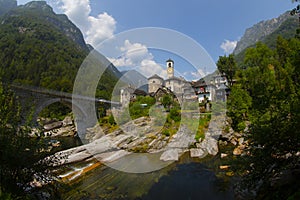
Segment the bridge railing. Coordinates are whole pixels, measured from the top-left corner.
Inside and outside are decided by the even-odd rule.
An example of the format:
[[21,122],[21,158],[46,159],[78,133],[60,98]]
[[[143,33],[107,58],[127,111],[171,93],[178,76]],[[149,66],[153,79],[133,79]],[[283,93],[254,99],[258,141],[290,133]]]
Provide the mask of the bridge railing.
[[26,85],[16,84],[15,83],[10,85],[11,87],[17,89],[30,92],[33,93],[48,95],[54,97],[55,97],[80,100],[91,101],[102,103],[106,103],[119,106],[120,104],[121,106],[120,102],[112,101],[100,98],[98,98],[86,96],[75,94],[59,91],[54,90],[40,87]]

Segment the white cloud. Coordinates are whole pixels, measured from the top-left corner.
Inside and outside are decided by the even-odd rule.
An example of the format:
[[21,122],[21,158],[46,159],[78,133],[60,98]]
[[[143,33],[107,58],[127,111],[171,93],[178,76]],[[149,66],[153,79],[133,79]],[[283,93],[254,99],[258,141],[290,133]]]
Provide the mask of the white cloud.
[[198,71],[191,71],[185,72],[183,73],[184,77],[188,80],[199,80],[199,79],[204,77],[208,74],[206,73],[201,69],[196,70]]
[[144,75],[145,77],[149,77],[155,74],[156,74],[160,76],[165,79],[167,77],[167,73],[165,69],[160,65],[158,64],[153,60],[146,59],[141,62],[141,65],[138,71]]
[[85,38],[86,42],[91,44],[96,47],[100,42],[108,38],[112,37],[116,28],[116,20],[111,16],[105,12],[98,15],[97,17],[91,16],[91,11],[90,0],[56,0],[55,4],[59,7],[63,13],[67,15],[72,22],[78,26],[83,33]]
[[86,38],[87,42],[95,45],[95,46],[104,40],[113,36],[116,28],[116,22],[114,18],[106,13],[105,11],[103,14],[99,14],[97,17],[97,18],[90,16],[89,17],[90,27],[86,33]]
[[224,53],[228,54],[232,53],[235,48],[237,44],[237,41],[232,41],[226,40],[221,44],[220,48],[221,47],[222,50],[223,48]]
[[128,40],[125,40],[123,46],[118,48],[122,55],[120,57],[116,58],[109,58],[110,61],[117,67],[130,67],[138,71],[147,77],[157,74],[163,77],[166,77],[166,72],[161,65],[160,65],[154,61],[154,56],[150,53],[145,45],[138,43],[132,43]]

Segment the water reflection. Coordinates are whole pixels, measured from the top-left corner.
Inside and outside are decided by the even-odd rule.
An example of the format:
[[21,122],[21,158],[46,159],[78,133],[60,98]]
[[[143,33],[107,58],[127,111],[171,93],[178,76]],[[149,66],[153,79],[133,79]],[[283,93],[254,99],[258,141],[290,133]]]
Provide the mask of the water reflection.
[[224,186],[219,183],[223,181],[221,181],[215,176],[214,172],[210,170],[205,166],[200,163],[189,163],[185,164],[181,164],[177,166],[176,170],[172,170],[169,174],[161,178],[158,183],[154,184],[147,194],[142,197],[143,200],[162,199],[183,200],[181,199],[201,200],[199,199],[208,200],[220,200],[233,199],[233,192],[231,188],[228,188],[224,190]]
[[89,173],[81,180],[71,185],[71,188],[66,188],[62,191],[63,199],[140,199],[144,200],[161,199],[170,199],[174,200],[179,199],[193,199],[197,200],[200,199],[219,200],[233,199],[232,181],[230,179],[226,180],[217,177],[214,172],[214,168],[209,165],[216,161],[212,158],[204,160],[191,159],[187,153],[180,158],[179,162],[173,163],[167,167],[154,172],[143,174],[124,173],[102,165]]

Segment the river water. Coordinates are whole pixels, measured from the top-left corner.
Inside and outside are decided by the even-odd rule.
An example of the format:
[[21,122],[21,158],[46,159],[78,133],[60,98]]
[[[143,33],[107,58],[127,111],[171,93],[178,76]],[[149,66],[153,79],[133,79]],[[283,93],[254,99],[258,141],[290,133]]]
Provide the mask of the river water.
[[179,161],[172,164],[158,171],[142,174],[127,173],[118,171],[103,165],[100,166],[86,174],[81,179],[74,182],[66,187],[63,187],[60,191],[62,199],[79,199],[127,199],[150,200],[154,199],[161,200],[167,199],[176,200],[188,199],[189,200],[227,200],[234,199],[233,192],[233,185],[235,178],[220,175],[217,164],[220,159],[218,156],[214,157],[207,157],[203,159],[192,159],[187,152],[181,157]]
[[157,183],[153,185],[146,195],[141,198],[147,200],[158,199],[162,199],[183,200],[181,199],[197,200],[201,199],[206,200],[215,200],[234,199],[232,187],[230,182],[226,182],[223,178],[218,178],[212,170],[206,166],[200,163],[186,160],[185,163],[179,164],[174,168],[166,175],[161,178]]

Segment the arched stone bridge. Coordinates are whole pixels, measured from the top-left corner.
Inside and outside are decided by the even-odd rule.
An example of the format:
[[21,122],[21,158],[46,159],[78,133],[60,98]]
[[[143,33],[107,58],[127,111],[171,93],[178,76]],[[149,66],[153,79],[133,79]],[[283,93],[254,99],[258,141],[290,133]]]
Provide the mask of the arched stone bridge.
[[71,108],[75,118],[75,124],[76,124],[79,136],[85,133],[85,128],[94,126],[96,123],[94,115],[96,114],[96,111],[99,106],[106,106],[110,105],[113,107],[119,107],[121,103],[98,98],[89,97],[85,96],[72,94],[43,88],[31,86],[26,86],[13,84],[10,88],[14,91],[22,106],[21,111],[22,123],[24,123],[30,118],[32,123],[35,123],[40,112],[45,108],[53,103],[60,102]]

